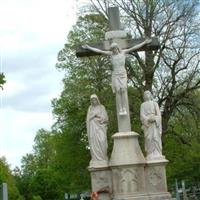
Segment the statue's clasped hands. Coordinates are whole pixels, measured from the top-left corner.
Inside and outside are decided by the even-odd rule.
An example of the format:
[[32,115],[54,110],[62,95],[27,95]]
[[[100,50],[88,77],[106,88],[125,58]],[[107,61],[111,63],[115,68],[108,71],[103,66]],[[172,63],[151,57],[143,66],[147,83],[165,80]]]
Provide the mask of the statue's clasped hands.
[[153,115],[151,116],[149,116],[148,122],[152,123],[155,122],[155,116]]
[[83,45],[82,46],[83,49],[88,49],[89,45],[85,44]]

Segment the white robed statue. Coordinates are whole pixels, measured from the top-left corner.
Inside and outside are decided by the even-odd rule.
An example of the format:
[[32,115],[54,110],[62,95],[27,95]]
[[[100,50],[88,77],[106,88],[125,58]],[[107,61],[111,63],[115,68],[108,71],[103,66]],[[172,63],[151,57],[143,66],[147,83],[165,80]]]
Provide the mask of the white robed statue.
[[162,155],[162,143],[161,138],[162,134],[161,115],[158,104],[157,103],[153,101],[153,99],[152,95],[150,91],[145,91],[144,94],[144,101],[141,105],[140,112],[140,117],[142,124],[142,128],[144,132],[145,140],[145,149],[147,156],[147,160],[152,160],[165,158]]
[[107,140],[107,132],[108,116],[104,106],[101,104],[97,96],[97,95],[94,94],[90,96],[91,104],[88,110],[87,117],[87,131],[89,144],[91,156],[90,167],[97,167],[104,166],[104,167],[108,165],[107,148],[108,147]]

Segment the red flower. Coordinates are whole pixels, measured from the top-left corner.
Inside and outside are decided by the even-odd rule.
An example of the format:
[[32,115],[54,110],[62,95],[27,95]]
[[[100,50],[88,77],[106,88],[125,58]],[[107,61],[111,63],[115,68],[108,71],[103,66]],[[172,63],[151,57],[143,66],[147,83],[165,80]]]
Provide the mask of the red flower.
[[91,200],[98,200],[98,193],[96,192],[92,192],[91,195]]

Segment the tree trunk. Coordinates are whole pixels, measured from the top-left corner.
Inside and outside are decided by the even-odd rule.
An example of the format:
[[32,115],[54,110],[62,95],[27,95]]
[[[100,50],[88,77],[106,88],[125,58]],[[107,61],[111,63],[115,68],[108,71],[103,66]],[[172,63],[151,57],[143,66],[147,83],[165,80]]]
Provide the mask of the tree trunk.
[[145,90],[149,90],[152,91],[152,87],[154,74],[154,59],[153,52],[151,51],[146,51],[145,54],[145,64],[146,66],[144,70],[145,85],[144,88]]

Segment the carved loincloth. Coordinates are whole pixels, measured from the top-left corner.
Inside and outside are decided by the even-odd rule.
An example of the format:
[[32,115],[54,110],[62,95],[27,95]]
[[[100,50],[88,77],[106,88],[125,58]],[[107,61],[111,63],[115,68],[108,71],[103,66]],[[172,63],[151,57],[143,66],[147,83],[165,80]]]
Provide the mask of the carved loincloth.
[[121,90],[123,90],[127,89],[127,76],[126,71],[119,71],[121,72],[117,71],[118,72],[114,71],[112,73],[112,87],[113,93],[115,93]]

